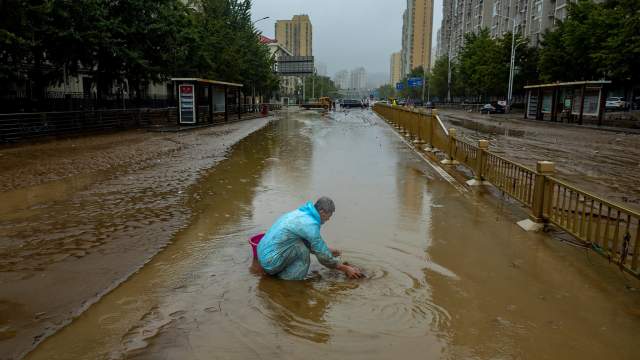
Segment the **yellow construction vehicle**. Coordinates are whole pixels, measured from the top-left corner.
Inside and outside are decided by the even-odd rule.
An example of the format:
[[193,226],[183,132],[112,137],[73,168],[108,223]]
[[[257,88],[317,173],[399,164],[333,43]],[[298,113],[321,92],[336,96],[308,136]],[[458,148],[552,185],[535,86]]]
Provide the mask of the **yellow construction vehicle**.
[[321,97],[318,101],[314,101],[306,103],[307,104],[303,104],[300,106],[307,110],[314,109],[322,109],[327,111],[331,109],[332,105],[332,99],[328,97]]

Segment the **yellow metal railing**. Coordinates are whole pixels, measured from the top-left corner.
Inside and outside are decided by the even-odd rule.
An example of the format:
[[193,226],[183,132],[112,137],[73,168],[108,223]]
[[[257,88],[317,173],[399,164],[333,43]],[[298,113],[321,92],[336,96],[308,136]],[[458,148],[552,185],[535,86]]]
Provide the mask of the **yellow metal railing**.
[[513,162],[485,150],[486,156],[483,157],[484,162],[481,174],[482,179],[490,182],[526,206],[533,207],[533,195],[537,173],[526,167]]
[[634,276],[640,277],[640,213],[616,204],[603,198],[585,191],[553,177],[555,166],[550,162],[538,162],[536,169],[531,169],[488,151],[488,141],[482,139],[475,145],[458,138],[455,129],[447,130],[435,112],[416,111],[401,107],[376,104],[373,110],[408,138],[418,144],[426,144],[425,149],[437,149],[444,153],[443,164],[462,164],[472,169],[474,174],[474,182],[489,182],[531,210],[530,216],[533,221],[540,224],[551,223],[577,238]]
[[640,270],[638,265],[640,249],[640,214],[632,210],[610,202],[598,196],[577,188],[561,180],[551,177],[547,177],[549,192],[545,200],[544,215],[545,219],[585,242],[591,244],[605,256],[622,267],[636,272]]

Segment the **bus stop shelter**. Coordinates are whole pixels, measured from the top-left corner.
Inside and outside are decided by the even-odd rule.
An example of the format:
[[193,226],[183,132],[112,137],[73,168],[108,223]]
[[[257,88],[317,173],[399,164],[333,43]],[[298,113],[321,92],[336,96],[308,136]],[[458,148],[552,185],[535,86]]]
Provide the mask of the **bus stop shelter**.
[[230,114],[237,114],[239,120],[241,113],[241,96],[240,92],[243,85],[239,84],[198,78],[171,78],[174,85],[174,90],[178,104],[178,112],[177,121],[179,126],[186,125],[198,125],[215,122],[215,118],[223,115],[225,123],[229,121]]
[[526,96],[526,106],[524,118],[526,119],[547,120],[583,124],[584,117],[597,118],[597,124],[602,125],[605,107],[606,93],[606,88],[612,81],[583,81],[525,86]]

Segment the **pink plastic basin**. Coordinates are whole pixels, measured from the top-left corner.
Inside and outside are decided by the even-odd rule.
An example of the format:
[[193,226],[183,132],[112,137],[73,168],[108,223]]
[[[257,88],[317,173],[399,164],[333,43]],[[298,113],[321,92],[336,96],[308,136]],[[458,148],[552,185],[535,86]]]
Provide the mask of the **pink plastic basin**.
[[260,242],[264,236],[266,234],[262,233],[261,233],[250,238],[249,242],[252,248],[254,259],[257,259],[258,257],[257,252],[257,248]]

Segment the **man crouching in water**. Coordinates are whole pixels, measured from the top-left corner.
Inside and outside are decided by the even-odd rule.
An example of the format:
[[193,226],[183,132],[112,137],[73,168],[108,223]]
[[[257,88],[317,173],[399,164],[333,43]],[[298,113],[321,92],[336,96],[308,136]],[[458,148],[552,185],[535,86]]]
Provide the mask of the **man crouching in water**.
[[258,259],[265,272],[284,280],[303,280],[307,275],[310,264],[310,253],[314,254],[322,265],[344,272],[349,278],[356,279],[365,277],[359,269],[339,261],[336,257],[340,255],[340,251],[330,249],[321,237],[320,230],[321,226],[329,220],[335,211],[334,201],[327,197],[322,197],[314,204],[309,202],[298,209],[283,215],[275,222],[258,245]]

